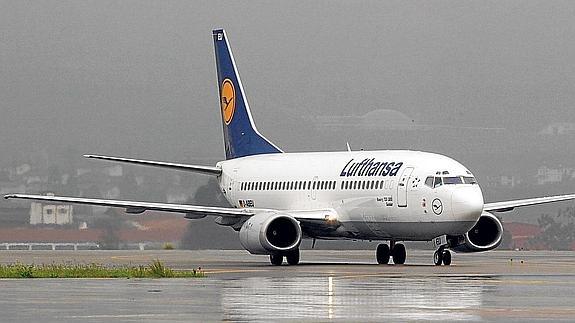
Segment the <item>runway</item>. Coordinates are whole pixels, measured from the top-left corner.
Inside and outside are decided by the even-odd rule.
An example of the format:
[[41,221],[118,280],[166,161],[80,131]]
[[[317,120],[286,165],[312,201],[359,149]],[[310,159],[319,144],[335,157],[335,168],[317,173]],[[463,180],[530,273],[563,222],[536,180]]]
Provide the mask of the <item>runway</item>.
[[432,266],[432,251],[408,251],[407,265],[375,265],[374,251],[338,251],[302,250],[302,265],[271,267],[266,256],[252,256],[243,251],[4,251],[0,252],[0,263],[89,263],[146,265],[153,259],[160,259],[172,268],[189,269],[201,267],[209,277],[200,279],[94,279],[0,280],[1,295],[0,300],[1,321],[87,322],[116,321],[128,322],[139,321],[246,321],[295,320],[308,322],[327,321],[411,321],[415,320],[514,321],[572,321],[575,316],[575,252],[524,252],[498,251],[479,254],[455,254],[452,267]]

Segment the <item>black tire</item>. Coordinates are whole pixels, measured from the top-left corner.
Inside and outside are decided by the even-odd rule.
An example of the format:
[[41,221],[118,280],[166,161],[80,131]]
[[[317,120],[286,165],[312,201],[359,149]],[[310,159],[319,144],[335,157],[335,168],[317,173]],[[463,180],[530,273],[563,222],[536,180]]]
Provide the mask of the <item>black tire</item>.
[[377,247],[376,253],[376,257],[378,264],[388,264],[389,262],[390,254],[390,250],[388,245],[386,244],[379,244]]
[[279,266],[282,265],[283,261],[283,255],[272,255],[274,254],[270,255],[270,260],[271,264],[275,266]]
[[286,253],[286,258],[288,265],[296,265],[299,263],[300,257],[299,249],[297,249],[293,251],[287,254]]
[[406,249],[404,245],[402,244],[395,244],[395,245],[392,251],[393,260],[394,264],[396,264],[400,265],[405,263],[406,257]]
[[451,264],[451,260],[452,260],[451,254],[449,250],[447,250],[443,252],[442,257],[443,258],[442,261],[444,265],[449,266]]
[[443,252],[439,250],[436,250],[434,254],[434,264],[438,266],[442,264],[443,258]]

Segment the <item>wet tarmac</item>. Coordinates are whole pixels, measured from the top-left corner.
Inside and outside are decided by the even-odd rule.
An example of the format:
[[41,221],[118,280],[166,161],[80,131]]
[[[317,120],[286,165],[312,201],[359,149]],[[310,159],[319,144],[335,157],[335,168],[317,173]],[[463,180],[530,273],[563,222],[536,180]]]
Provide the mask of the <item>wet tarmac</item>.
[[173,268],[190,269],[201,266],[209,277],[198,279],[72,279],[0,280],[0,321],[13,322],[41,321],[46,322],[137,322],[146,321],[155,322],[258,321],[265,322],[281,320],[310,322],[337,321],[395,321],[399,322],[427,320],[500,321],[575,321],[575,252],[518,252],[500,251],[478,254],[455,254],[452,267],[433,266],[431,251],[408,251],[407,266],[375,265],[373,251],[313,251],[302,251],[302,265],[271,267],[266,257],[252,256],[242,251],[0,251],[0,263],[62,263],[147,264],[153,259],[160,259]]

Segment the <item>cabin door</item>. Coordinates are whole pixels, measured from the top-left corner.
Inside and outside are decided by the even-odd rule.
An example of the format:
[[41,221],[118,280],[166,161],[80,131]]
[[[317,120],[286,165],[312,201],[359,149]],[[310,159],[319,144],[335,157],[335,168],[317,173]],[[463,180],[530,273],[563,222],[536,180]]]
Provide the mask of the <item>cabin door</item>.
[[408,185],[409,179],[414,169],[413,167],[407,167],[403,172],[400,178],[397,188],[397,203],[398,207],[407,207],[407,205],[408,195],[407,197],[408,191],[407,187]]

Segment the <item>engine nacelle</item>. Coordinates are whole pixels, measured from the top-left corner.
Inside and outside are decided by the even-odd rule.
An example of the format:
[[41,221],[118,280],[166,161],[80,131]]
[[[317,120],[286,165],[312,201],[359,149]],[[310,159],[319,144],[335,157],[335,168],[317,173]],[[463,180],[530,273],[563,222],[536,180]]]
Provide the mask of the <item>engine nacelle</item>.
[[500,220],[492,214],[484,211],[475,226],[471,230],[463,235],[450,237],[448,239],[452,250],[459,252],[479,252],[491,250],[496,248],[501,244],[503,233],[503,226]]
[[299,222],[290,215],[272,212],[267,212],[254,215],[243,224],[240,230],[239,236],[242,246],[248,251],[253,254],[274,254],[288,252],[298,248],[301,242],[302,234],[301,228]]

